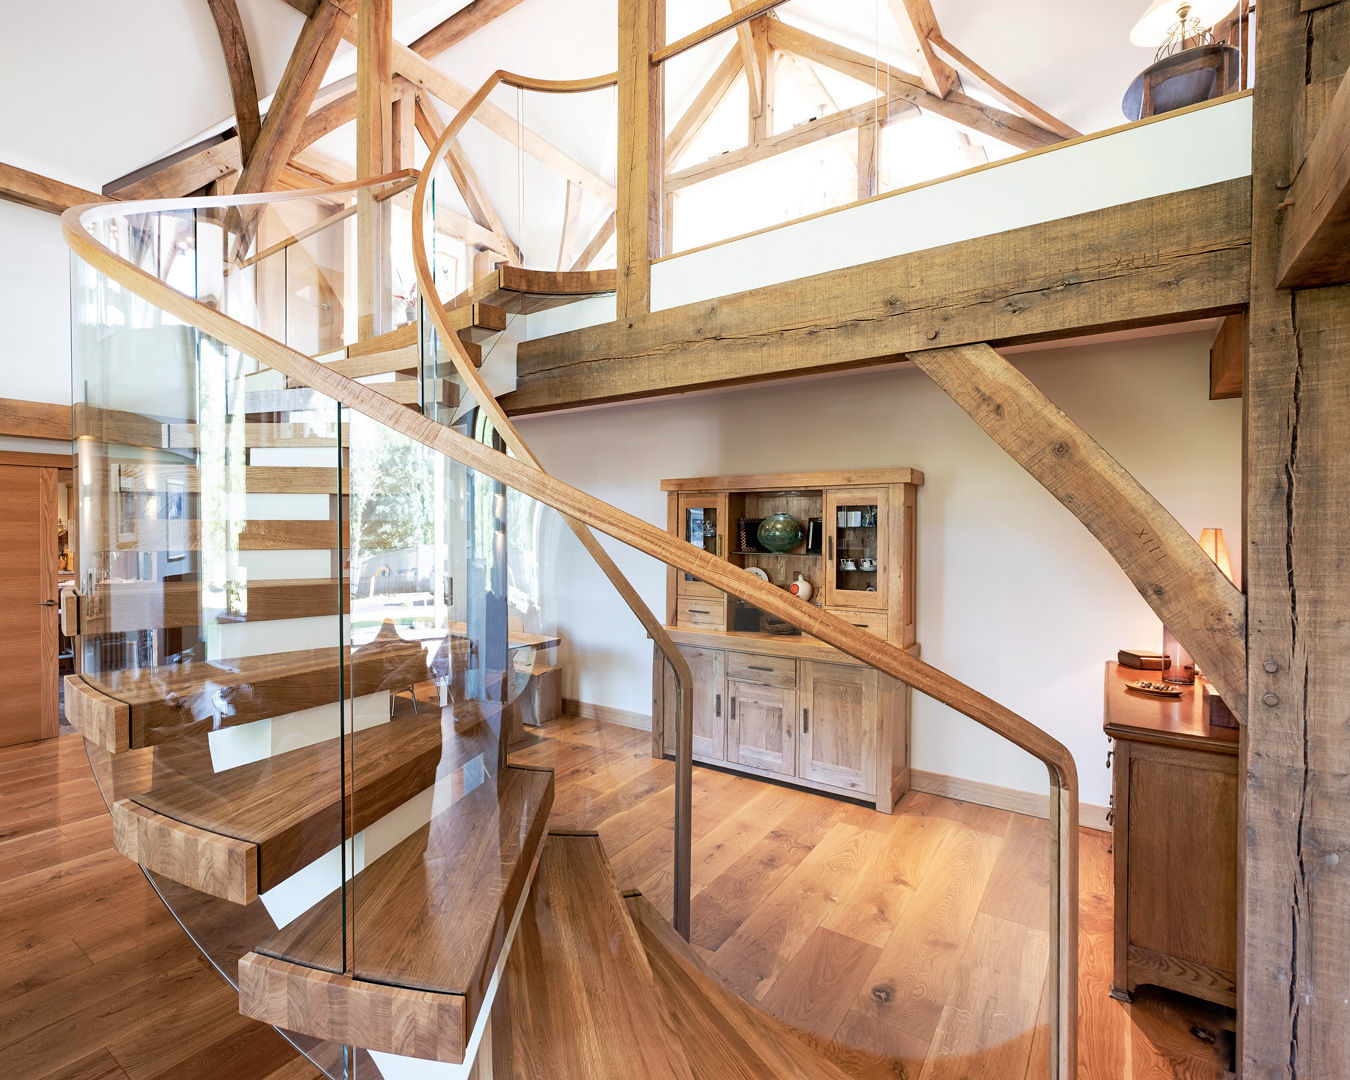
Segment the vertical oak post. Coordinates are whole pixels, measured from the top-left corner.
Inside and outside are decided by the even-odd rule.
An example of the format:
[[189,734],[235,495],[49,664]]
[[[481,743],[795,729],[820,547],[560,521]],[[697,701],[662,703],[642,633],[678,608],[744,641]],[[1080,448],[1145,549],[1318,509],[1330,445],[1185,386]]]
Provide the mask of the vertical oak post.
[[665,29],[665,0],[624,0],[619,4],[618,159],[616,316],[621,319],[650,310],[651,261],[661,253],[663,196],[663,68],[650,62],[651,52],[663,45]]
[[1245,573],[1248,603],[1247,677],[1249,702],[1241,745],[1243,771],[1239,980],[1240,1073],[1248,1080],[1350,1076],[1350,838],[1350,732],[1345,725],[1350,688],[1350,546],[1344,525],[1350,506],[1350,373],[1350,287],[1279,289],[1280,234],[1287,227],[1291,190],[1350,55],[1350,3],[1319,6],[1292,0],[1262,0],[1257,30],[1253,141],[1251,277],[1245,393]]
[[[393,148],[392,81],[392,0],[360,0],[357,34],[357,176],[374,177],[392,170]],[[358,336],[363,339],[387,332],[390,284],[389,251],[389,202],[377,200],[365,189],[358,194],[357,232],[358,254]]]

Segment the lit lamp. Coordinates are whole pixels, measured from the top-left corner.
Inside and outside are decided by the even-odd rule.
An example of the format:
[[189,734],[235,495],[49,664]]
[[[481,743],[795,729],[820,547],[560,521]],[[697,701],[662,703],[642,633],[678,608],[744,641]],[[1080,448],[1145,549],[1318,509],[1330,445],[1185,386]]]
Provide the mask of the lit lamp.
[[1198,103],[1231,91],[1235,86],[1239,71],[1240,55],[1236,48],[1214,40],[1211,27],[1234,8],[1234,0],[1153,0],[1130,32],[1130,41],[1137,46],[1156,48],[1154,62],[1136,77],[1124,96],[1121,107],[1128,120],[1136,120]]
[[[1183,685],[1194,684],[1197,671],[1193,658],[1165,625],[1162,650],[1165,666],[1162,675],[1165,682]],[[1199,544],[1203,551],[1219,568],[1229,580],[1233,581],[1229,552],[1221,528],[1204,528],[1200,535]]]

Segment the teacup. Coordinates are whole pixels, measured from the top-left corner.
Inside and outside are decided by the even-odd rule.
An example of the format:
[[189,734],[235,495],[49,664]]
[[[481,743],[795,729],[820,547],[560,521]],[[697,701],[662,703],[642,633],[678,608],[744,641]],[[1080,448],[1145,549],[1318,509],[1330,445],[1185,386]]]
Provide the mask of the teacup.
[[840,569],[847,571],[852,571],[857,569],[854,560],[851,558],[843,558],[840,562]]
[[876,560],[873,558],[862,558],[860,564],[860,568],[864,571],[874,571],[876,568]]

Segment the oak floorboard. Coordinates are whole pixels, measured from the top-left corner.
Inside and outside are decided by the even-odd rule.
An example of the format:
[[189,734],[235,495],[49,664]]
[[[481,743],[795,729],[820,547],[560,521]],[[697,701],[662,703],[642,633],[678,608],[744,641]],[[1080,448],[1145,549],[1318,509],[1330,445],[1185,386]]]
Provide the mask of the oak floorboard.
[[[786,971],[810,966],[806,946],[821,927],[881,951],[865,974],[906,978],[889,1004],[872,997],[875,982],[864,979],[854,990],[831,1039],[797,1026],[804,1040],[855,1080],[889,1080],[958,1074],[1012,1076],[1043,1080],[1048,1062],[1047,998],[1042,958],[1023,974],[1007,958],[1011,942],[1042,949],[1048,914],[1048,827],[1044,821],[924,793],[907,793],[891,815],[789,787],[736,778],[753,786],[728,788],[726,773],[696,766],[694,772],[692,952],[726,984],[759,986],[764,995],[753,1007],[803,1010]],[[1176,994],[1143,988],[1130,1006],[1109,998],[1111,970],[1112,872],[1109,836],[1086,828],[1081,834],[1079,1080],[1221,1080],[1219,1034],[1231,1013]],[[673,762],[651,760],[649,734],[595,720],[566,718],[534,731],[530,746],[512,759],[541,765],[580,764],[585,747],[619,749],[627,759],[558,777],[553,826],[584,820],[612,852],[613,840],[627,840],[617,856],[649,869],[639,888],[657,910],[669,910]],[[1009,986],[1026,985],[1009,1008],[1025,1030],[992,1046],[960,1050],[961,1011],[975,1008],[981,960],[1010,969],[997,975],[1004,1000]],[[882,853],[866,863],[865,874],[847,857],[819,881],[832,887],[799,918],[781,912],[802,866],[819,867],[843,836]],[[727,943],[758,928],[791,923],[794,931],[763,942],[747,970],[729,970]],[[948,1037],[953,1060],[938,1064],[938,1049]],[[840,1004],[822,999],[826,1027]],[[1023,1062],[1024,1073],[1006,1068],[1010,1057]],[[644,812],[642,803],[659,804],[661,815]],[[728,791],[749,792],[738,806]],[[652,826],[634,837],[634,821]],[[589,785],[602,772],[603,793]]]
[[111,849],[111,820],[92,779],[82,740],[75,734],[4,749],[0,754],[0,777],[8,806],[23,808],[5,820],[0,856],[21,862],[25,871],[3,883],[0,921],[0,1075],[31,1080],[315,1080],[320,1073],[271,1028],[239,1017],[237,995],[208,965],[136,867]]

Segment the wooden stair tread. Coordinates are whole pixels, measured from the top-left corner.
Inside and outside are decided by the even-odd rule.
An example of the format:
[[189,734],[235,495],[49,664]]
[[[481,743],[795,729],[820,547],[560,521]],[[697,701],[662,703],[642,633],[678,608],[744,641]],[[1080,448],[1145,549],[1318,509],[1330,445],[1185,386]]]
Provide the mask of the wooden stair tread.
[[[451,326],[465,343],[479,343],[506,329],[506,311],[498,306],[482,303],[461,304],[453,300],[444,306]],[[345,352],[347,358],[354,358],[368,354],[415,346],[417,327],[415,321],[381,335],[347,345]]]
[[[340,489],[338,468],[306,466],[245,466],[241,469],[231,471],[231,488],[238,491],[237,480],[241,474],[244,483],[243,490],[249,493],[311,494],[336,494],[350,490],[348,470],[342,469]],[[197,466],[189,464],[157,464],[152,466],[142,465],[123,465],[120,474],[121,491],[157,493],[165,490],[166,480],[181,483],[186,494],[200,494],[200,473]],[[292,393],[292,391],[269,391],[266,393]]]
[[683,1018],[669,1016],[657,990],[643,947],[617,888],[597,835],[550,834],[533,893],[524,912],[508,966],[512,1009],[517,1013],[516,1074],[540,1080],[692,1080],[693,1074],[672,1024],[683,1028]]
[[[144,629],[175,628],[204,625],[200,581],[171,582],[115,581],[97,584],[92,600],[81,599],[80,633],[97,634]],[[237,590],[246,609],[237,613],[217,613],[209,621],[230,622],[261,621],[331,615],[350,608],[349,583],[335,578],[252,580]]]
[[[84,682],[128,711],[128,746],[106,747],[112,751],[142,747],[209,730],[242,724],[335,702],[343,696],[359,696],[427,681],[426,652],[422,643],[394,637],[382,636],[359,648],[329,647],[219,661],[190,661],[177,665],[86,674]],[[346,686],[339,685],[339,663],[347,668]]]
[[[203,767],[154,767],[148,790],[131,798],[141,806],[170,820],[256,845],[259,892],[268,890],[338,844],[342,837],[342,746],[336,738],[219,772],[211,772],[209,759]],[[434,783],[441,754],[440,718],[400,718],[346,736],[346,752],[355,766],[349,800],[352,832],[358,832]]]
[[[354,876],[348,889],[353,979],[465,997],[467,1029],[471,1030],[483,1001],[512,918],[532,872],[553,798],[553,772],[510,766],[494,774],[491,764],[476,786]],[[343,895],[338,889],[255,949],[260,954],[333,971],[343,970]],[[466,784],[472,780],[473,761],[464,766]]]
[[546,271],[503,265],[476,280],[470,288],[458,296],[453,303],[457,308],[474,303],[487,303],[513,313],[528,314],[571,303],[587,297],[614,293],[616,286],[616,271],[612,269],[588,271]]
[[666,1010],[678,1018],[686,1046],[699,1048],[688,1056],[695,1080],[757,1080],[771,1076],[777,1080],[853,1080],[814,1050],[795,1029],[747,1002],[728,989],[705,966],[690,946],[643,896],[637,895],[627,898],[628,911],[636,926]]

